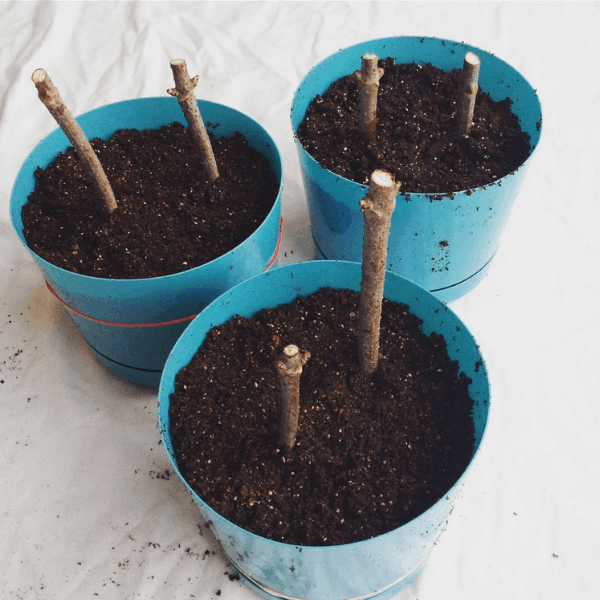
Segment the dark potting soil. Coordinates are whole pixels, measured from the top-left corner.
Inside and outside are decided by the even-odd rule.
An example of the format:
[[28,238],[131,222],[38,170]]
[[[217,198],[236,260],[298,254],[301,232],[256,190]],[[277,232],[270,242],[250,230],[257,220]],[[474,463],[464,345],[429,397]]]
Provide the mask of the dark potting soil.
[[476,100],[473,125],[469,136],[459,135],[456,126],[457,100],[462,74],[461,68],[446,73],[430,64],[395,64],[393,57],[378,61],[385,73],[380,80],[377,110],[377,145],[368,144],[358,130],[359,103],[357,80],[352,74],[335,81],[324,94],[313,99],[297,132],[297,137],[304,147],[321,165],[339,175],[362,184],[368,184],[371,172],[376,169],[389,170],[402,185],[402,193],[447,194],[486,185],[514,171],[525,161],[531,152],[529,135],[522,131],[518,119],[511,110],[511,98],[496,102],[480,88]]
[[35,172],[36,185],[22,211],[25,239],[32,250],[51,263],[74,272],[98,277],[122,279],[143,278],[171,274],[197,267],[226,253],[250,236],[267,216],[277,198],[278,184],[265,156],[250,147],[242,134],[217,139],[209,132],[220,176],[212,185],[204,175],[200,154],[188,129],[178,122],[154,130],[122,129],[106,141],[96,137],[91,143],[106,173],[118,203],[116,211],[109,216],[86,171],[72,147],[63,152],[48,166]]
[[[250,319],[237,317],[211,330],[190,364],[180,370],[170,401],[170,432],[176,460],[183,477],[207,504],[235,524],[270,539],[300,545],[331,545],[356,542],[397,528],[423,512],[450,490],[471,459],[474,447],[473,404],[468,392],[469,379],[458,371],[458,364],[449,358],[444,338],[436,334],[427,337],[420,328],[422,322],[404,305],[384,300],[381,330],[381,359],[373,377],[363,376],[354,357],[357,344],[358,293],[325,287],[310,296],[297,298],[293,303],[261,311]],[[287,454],[278,442],[279,386],[274,364],[283,347],[292,342],[312,355],[302,371],[299,428],[295,447]]]

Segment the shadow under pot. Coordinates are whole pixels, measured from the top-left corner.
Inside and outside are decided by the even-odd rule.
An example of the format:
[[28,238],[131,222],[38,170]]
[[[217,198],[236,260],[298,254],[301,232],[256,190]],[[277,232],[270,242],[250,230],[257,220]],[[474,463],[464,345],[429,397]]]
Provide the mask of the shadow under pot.
[[[78,272],[53,264],[31,248],[25,235],[24,208],[36,186],[36,171],[48,167],[62,153],[73,150],[64,132],[58,129],[47,136],[34,148],[20,169],[13,188],[10,203],[11,221],[19,239],[30,252],[41,271],[49,289],[67,310],[96,356],[109,370],[135,383],[158,387],[166,359],[177,339],[201,309],[229,288],[268,269],[276,262],[282,233],[281,212],[281,194],[283,175],[281,156],[273,139],[256,121],[232,108],[199,99],[198,104],[209,133],[217,140],[231,138],[238,132],[246,138],[248,147],[261,154],[273,179],[265,200],[265,215],[252,232],[230,249],[205,263],[192,267],[182,265],[182,270],[154,276],[101,276]],[[151,97],[129,100],[104,106],[81,115],[76,119],[88,139],[109,140],[119,130],[157,130],[175,124],[188,125],[176,99]],[[169,241],[159,246],[159,253],[178,253]],[[132,245],[143,243],[143,234],[132,235]],[[112,216],[118,217],[119,207]],[[232,198],[232,210],[237,205]]]
[[[352,347],[342,345],[356,336],[354,298],[361,286],[360,263],[322,260],[289,265],[266,272],[229,290],[203,310],[178,341],[165,366],[159,392],[159,426],[164,447],[174,470],[187,488],[227,560],[234,566],[244,583],[260,597],[329,600],[357,598],[385,600],[401,593],[414,593],[429,554],[440,535],[460,489],[480,447],[488,420],[490,393],[486,368],[476,341],[455,314],[435,296],[401,276],[388,272],[385,283],[380,365],[370,380],[352,371]],[[278,386],[273,359],[277,346],[298,342],[299,349],[310,352],[301,374],[300,417],[295,445],[287,452],[279,446],[277,400],[270,401]],[[406,386],[404,396],[416,398],[415,422],[410,415],[409,400],[379,391],[401,372],[394,385]],[[435,378],[454,370],[455,394]],[[409,345],[440,361],[423,360],[415,364]],[[394,329],[395,318],[407,319],[402,329],[413,332],[409,338]],[[430,441],[439,446],[442,453],[426,459]],[[451,443],[439,424],[451,420]],[[417,453],[425,460],[418,469],[409,466]],[[406,490],[414,483],[420,491],[411,497]],[[419,430],[414,439],[395,437]],[[419,393],[420,385],[430,386],[426,395]],[[452,416],[441,417],[440,409],[452,411]],[[432,373],[419,375],[420,364]],[[441,464],[448,459],[456,460],[453,466]],[[358,389],[367,403],[361,406]]]
[[[365,194],[369,169],[381,168],[391,171],[402,184],[392,221],[387,268],[413,281],[447,302],[457,299],[475,287],[488,271],[541,133],[541,106],[535,90],[515,69],[489,52],[463,43],[429,37],[392,37],[365,42],[339,51],[314,66],[303,79],[294,95],[291,111],[291,120],[309,209],[313,238],[322,258],[361,262],[362,254],[363,221],[358,202]],[[425,120],[436,124],[439,144],[440,134],[453,145],[442,149],[438,157],[432,150],[431,140],[419,139],[418,123],[411,110],[427,101],[407,97],[405,114],[390,114],[398,100],[388,102],[386,122],[377,129],[377,147],[369,148],[359,135],[356,115],[358,100],[357,84],[350,82],[347,95],[338,90],[341,101],[331,94],[342,78],[356,79],[351,74],[361,69],[361,57],[366,54],[376,54],[384,66],[384,74],[379,83],[377,118],[383,115],[382,93],[384,89],[402,89],[402,77],[394,69],[413,69],[432,77],[420,91],[426,95],[441,85],[442,78],[432,70],[439,70],[449,77],[458,77],[468,51],[480,58],[479,85],[470,140],[461,139],[455,130],[456,97],[449,97],[443,110],[426,114]],[[486,151],[480,148],[478,183],[464,186],[459,180],[425,189],[412,169],[425,167],[431,176],[440,180],[458,167],[453,163],[461,146],[476,145],[483,95],[487,104],[501,103],[504,111],[508,102],[512,120],[516,117],[526,149],[509,172],[486,179]],[[334,141],[335,152],[329,166],[323,166],[319,140],[328,145],[327,137]],[[321,129],[313,121],[311,133],[306,118],[320,114],[329,117]],[[394,172],[391,165],[400,155],[402,172]],[[384,150],[383,141],[397,144]],[[351,130],[340,133],[349,121]],[[414,152],[410,147],[409,138],[414,141]],[[515,152],[509,147],[509,157]]]

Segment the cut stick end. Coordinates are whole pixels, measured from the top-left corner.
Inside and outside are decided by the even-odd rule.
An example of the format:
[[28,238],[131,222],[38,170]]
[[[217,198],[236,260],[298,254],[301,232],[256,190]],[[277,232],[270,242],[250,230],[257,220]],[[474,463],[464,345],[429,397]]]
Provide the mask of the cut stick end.
[[289,375],[298,376],[302,372],[302,368],[307,362],[311,356],[310,352],[306,351],[301,352],[297,345],[291,344],[284,347],[279,358],[276,362],[276,367],[280,375],[291,376]]
[[186,65],[186,61],[183,59],[175,59],[170,61],[171,66],[180,67],[180,66],[184,66]]
[[379,81],[383,74],[383,69],[379,69],[378,65],[379,63],[379,59],[377,54],[366,54],[361,56],[361,69],[357,73],[364,79],[364,83],[374,83]]
[[471,52],[467,52],[464,58],[463,70],[465,86],[467,87],[477,85],[480,71],[481,62],[478,56]]
[[478,56],[472,52],[467,52],[464,59],[465,63],[472,67],[476,67],[480,66],[481,62]]
[[295,345],[292,344],[287,346],[283,349],[283,354],[288,358],[292,358],[299,354],[299,348]]
[[393,176],[389,172],[380,169],[374,170],[371,175],[371,181],[376,185],[380,187],[390,188],[394,186],[395,182]]
[[42,83],[46,80],[48,76],[46,71],[45,70],[40,68],[41,69],[36,69],[33,73],[31,78],[32,80],[36,85]]
[[392,174],[387,171],[378,168],[377,170],[373,171],[370,179],[371,185],[380,190],[393,191],[395,196],[400,190],[401,186],[400,182],[397,182]]

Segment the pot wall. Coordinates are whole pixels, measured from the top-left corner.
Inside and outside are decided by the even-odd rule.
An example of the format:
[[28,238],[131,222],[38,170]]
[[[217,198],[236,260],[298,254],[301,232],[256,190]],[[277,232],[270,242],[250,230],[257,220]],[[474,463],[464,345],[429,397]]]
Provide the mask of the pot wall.
[[[361,264],[338,261],[312,261],[282,267],[258,276],[231,289],[212,303],[195,319],[176,344],[166,364],[159,390],[159,423],[163,444],[174,469],[189,490],[202,515],[229,560],[245,576],[245,582],[264,597],[277,596],[317,600],[342,600],[380,595],[384,598],[393,595],[414,584],[425,559],[437,538],[453,504],[465,474],[456,483],[448,493],[422,515],[399,528],[383,535],[359,543],[327,547],[304,547],[272,541],[243,530],[214,511],[189,487],[179,472],[173,452],[169,430],[169,396],[174,391],[176,374],[189,363],[211,328],[237,315],[250,317],[263,308],[293,301],[299,295],[307,295],[326,285],[360,291]],[[481,443],[488,417],[489,405],[489,385],[483,360],[476,343],[464,325],[447,306],[423,289],[402,277],[388,272],[385,287],[386,298],[408,304],[412,312],[422,319],[425,333],[437,332],[445,337],[450,356],[459,362],[460,368],[472,381],[470,392],[474,402],[475,455]]]
[[[483,278],[499,246],[501,236],[530,162],[531,156],[514,172],[486,186],[458,192],[451,197],[433,198],[431,194],[399,194],[391,225],[387,268],[412,280],[445,301],[451,301],[465,294]],[[427,62],[444,70],[462,68],[465,52],[472,51],[481,58],[480,88],[497,101],[510,97],[516,114],[524,131],[531,137],[532,154],[539,141],[541,130],[541,107],[536,93],[527,81],[512,67],[492,54],[466,44],[434,38],[410,37],[396,37],[369,41],[341,50],[316,65],[303,79],[294,96],[291,113],[292,125],[295,136],[310,103],[316,95],[322,95],[334,81],[360,68],[362,54],[373,52],[381,58],[393,57],[397,63]],[[356,261],[362,261],[363,218],[358,204],[369,188],[339,176],[319,165],[295,138],[309,209],[314,240],[323,258]]]
[[[165,361],[176,340],[201,309],[227,289],[269,268],[276,260],[281,233],[281,192],[283,177],[282,161],[275,143],[266,131],[253,119],[229,107],[206,101],[198,101],[202,117],[218,138],[229,136],[240,130],[249,140],[250,145],[266,155],[273,171],[280,182],[279,193],[269,214],[254,234],[228,253],[202,266],[177,274],[146,279],[122,280],[98,278],[77,274],[52,265],[29,249],[23,234],[21,211],[35,185],[34,174],[36,167],[46,167],[58,154],[69,147],[70,142],[60,129],[55,130],[38,144],[21,167],[12,191],[10,209],[13,226],[21,242],[28,248],[44,276],[49,287],[64,305],[101,362],[111,370],[134,382],[157,387]],[[108,105],[88,112],[76,119],[88,138],[109,138],[117,129],[128,128],[146,129],[159,127],[177,121],[187,125],[177,99],[165,97],[135,99]]]

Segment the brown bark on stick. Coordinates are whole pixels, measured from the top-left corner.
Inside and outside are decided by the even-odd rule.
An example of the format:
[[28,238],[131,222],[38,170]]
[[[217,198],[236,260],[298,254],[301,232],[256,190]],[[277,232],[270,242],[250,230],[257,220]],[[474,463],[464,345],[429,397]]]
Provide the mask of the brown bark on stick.
[[300,377],[303,367],[310,357],[310,353],[300,351],[296,345],[289,345],[284,348],[279,360],[275,363],[279,378],[281,392],[280,425],[279,436],[286,452],[291,450],[295,443],[298,426],[300,395]]
[[463,77],[461,89],[459,93],[457,120],[457,127],[460,134],[468,136],[472,127],[475,103],[478,90],[478,80],[480,68],[480,60],[477,55],[471,52],[467,52],[465,56],[463,67]]
[[166,91],[177,98],[188,123],[192,135],[201,150],[204,170],[206,175],[210,182],[214,181],[220,176],[214,154],[197,102],[194,90],[198,82],[199,76],[190,79],[188,73],[185,59],[175,59],[170,62],[176,86]]
[[378,56],[375,54],[366,54],[362,56],[361,66],[361,70],[354,73],[359,83],[359,130],[365,137],[369,143],[376,143],[376,130],[377,98],[379,87],[379,80],[383,76],[384,70],[378,67]]
[[364,235],[361,288],[359,304],[359,364],[364,373],[370,375],[376,370],[379,356],[380,327],[387,256],[387,249],[391,219],[395,206],[395,200],[401,185],[396,183],[392,175],[382,170],[375,170],[371,175],[368,195],[359,202],[364,216]]
[[37,69],[32,76],[32,80],[37,88],[39,97],[70,141],[92,179],[97,190],[103,199],[108,213],[112,214],[117,207],[117,202],[107,177],[90,143],[81,128],[64,103],[57,89],[53,84],[45,70]]

